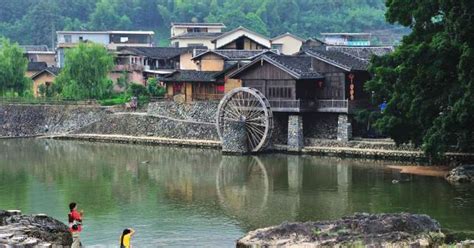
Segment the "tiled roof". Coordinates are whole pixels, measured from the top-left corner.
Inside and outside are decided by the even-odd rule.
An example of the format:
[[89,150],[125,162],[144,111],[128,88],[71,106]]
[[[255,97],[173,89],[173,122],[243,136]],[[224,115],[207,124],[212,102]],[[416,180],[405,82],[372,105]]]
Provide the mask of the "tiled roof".
[[27,71],[41,71],[47,68],[47,63],[45,62],[28,62]]
[[61,69],[57,67],[48,67],[38,72],[31,77],[33,79],[34,79],[38,76],[46,72],[51,74],[55,76],[57,76],[60,72]]
[[264,55],[264,56],[277,63],[281,65],[288,70],[298,75],[297,78],[300,79],[323,78],[323,76],[317,72],[312,69],[311,62],[311,57],[302,55]]
[[206,39],[213,39],[223,34],[224,33],[218,32],[189,32],[187,33],[186,33],[174,36],[170,39],[197,39],[201,38]]
[[317,72],[312,69],[311,62],[311,57],[304,55],[283,55],[269,54],[265,54],[256,59],[252,62],[244,66],[240,69],[230,74],[229,76],[232,77],[244,71],[260,61],[263,60],[277,67],[286,72],[296,79],[316,79],[323,78],[323,76]]
[[180,48],[170,47],[124,47],[118,50],[121,51],[125,50],[133,52],[134,54],[148,57],[158,59],[169,59],[180,55],[187,52],[192,52],[195,47],[184,47]]
[[215,82],[215,75],[220,72],[216,71],[205,71],[185,70],[178,70],[174,72],[161,78],[160,80],[164,82]]
[[219,49],[215,50],[196,50],[196,54],[198,54],[192,59],[196,59],[208,53],[213,53],[218,55],[221,56],[227,60],[250,60],[258,56],[268,52],[269,53],[274,53],[273,51],[269,50],[245,50],[225,49]]
[[345,52],[332,50],[327,50],[324,46],[319,48],[311,48],[304,51],[307,54],[311,56],[321,60],[338,67],[347,71],[356,70],[366,71],[368,68],[368,61],[357,57]]
[[362,59],[368,61],[373,55],[378,56],[382,56],[386,54],[390,53],[394,51],[394,47],[390,46],[378,47],[361,47],[339,46],[327,46],[326,50],[333,51],[337,51],[344,52]]

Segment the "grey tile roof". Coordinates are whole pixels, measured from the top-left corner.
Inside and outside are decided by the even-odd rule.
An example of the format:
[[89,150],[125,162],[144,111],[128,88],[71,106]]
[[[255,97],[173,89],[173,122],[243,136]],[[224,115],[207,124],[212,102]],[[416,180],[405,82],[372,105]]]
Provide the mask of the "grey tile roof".
[[312,48],[304,50],[305,53],[311,56],[326,62],[334,65],[348,71],[355,70],[367,71],[369,63],[368,61],[350,54],[345,52],[332,50],[326,50],[325,46],[318,48]]
[[192,58],[194,59],[198,58],[205,54],[209,53],[213,53],[223,57],[226,60],[251,60],[256,57],[266,53],[274,53],[273,51],[269,50],[245,50],[227,49],[205,50],[199,49],[201,50],[196,50],[196,56]]
[[54,75],[55,76],[56,76],[60,73],[61,69],[57,67],[48,67],[38,72],[31,77],[33,79],[34,79],[40,75],[46,72],[47,72]]
[[326,50],[333,51],[337,51],[344,52],[367,61],[374,55],[377,56],[382,56],[386,54],[390,53],[394,51],[394,47],[390,46],[376,47],[377,46],[369,47],[360,47],[340,46],[327,46]]
[[47,68],[47,63],[45,62],[28,62],[27,71],[41,71]]
[[216,32],[189,32],[187,33],[186,33],[174,36],[170,39],[190,39],[194,38],[197,39],[201,38],[208,39],[213,39],[223,34],[224,33]]
[[206,71],[186,70],[178,70],[161,78],[160,79],[161,81],[166,82],[215,82],[215,75],[220,72],[216,71]]
[[290,71],[297,75],[296,79],[304,79],[323,78],[323,76],[317,72],[312,69],[311,62],[311,57],[303,55],[280,55],[270,54],[268,55],[264,55],[263,57],[267,58],[272,61],[280,65],[288,71]]
[[[118,50],[121,51],[125,50],[133,52],[134,54],[148,57],[158,59],[168,59],[179,56],[180,55],[187,52],[192,52],[195,47],[184,47],[180,48],[170,47],[123,47]],[[200,48],[202,47],[197,47]]]

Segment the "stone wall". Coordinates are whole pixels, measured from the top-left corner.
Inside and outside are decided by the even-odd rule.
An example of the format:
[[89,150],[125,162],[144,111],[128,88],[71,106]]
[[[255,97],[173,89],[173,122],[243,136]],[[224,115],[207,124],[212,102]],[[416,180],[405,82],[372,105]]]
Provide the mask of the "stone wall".
[[337,133],[338,115],[333,113],[305,113],[303,117],[304,137],[310,139],[337,139]]
[[43,134],[50,134],[65,133],[88,125],[101,119],[106,116],[108,111],[104,108],[88,106],[58,105],[24,105],[0,104],[0,136],[15,137],[40,135]]
[[201,122],[215,123],[218,106],[219,102],[215,101],[201,101],[189,103],[187,104],[170,101],[163,101],[150,103],[149,102],[147,114],[155,116],[164,116],[173,118],[177,119],[194,121]]
[[113,115],[109,115],[101,120],[72,132],[75,134],[111,134],[122,135],[145,136],[152,136],[179,139],[191,139],[214,140],[219,140],[216,127],[213,123],[203,123],[199,122],[173,119],[162,117],[142,115],[128,114],[117,114]]

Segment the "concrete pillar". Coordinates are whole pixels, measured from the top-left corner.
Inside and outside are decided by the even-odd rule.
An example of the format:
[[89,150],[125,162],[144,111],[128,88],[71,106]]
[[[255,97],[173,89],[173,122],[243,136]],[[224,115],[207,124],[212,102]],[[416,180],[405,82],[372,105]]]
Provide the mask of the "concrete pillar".
[[225,124],[222,136],[222,152],[229,154],[245,154],[249,153],[248,143],[247,138],[247,132],[244,121],[230,121]]
[[288,120],[288,142],[287,140],[288,151],[297,152],[301,151],[301,150],[304,146],[303,125],[303,117],[300,115],[289,115]]
[[352,139],[352,128],[351,124],[349,120],[349,116],[346,114],[339,114],[338,118],[337,133],[337,140],[346,142]]

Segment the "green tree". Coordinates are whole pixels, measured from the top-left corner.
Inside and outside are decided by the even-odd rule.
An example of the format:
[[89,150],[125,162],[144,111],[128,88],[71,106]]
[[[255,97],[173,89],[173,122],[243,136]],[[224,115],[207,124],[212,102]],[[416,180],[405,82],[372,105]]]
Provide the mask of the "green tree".
[[10,43],[9,39],[0,38],[0,95],[5,95],[6,93],[10,93],[17,94],[21,96],[24,96],[31,92],[31,80],[24,76],[27,69],[28,60],[23,56],[23,50],[19,47],[17,43]]
[[375,76],[366,86],[368,91],[374,91],[376,99],[380,102],[387,99],[388,105],[381,118],[377,121],[376,126],[389,135],[398,143],[411,142],[422,147],[426,152],[434,158],[438,158],[449,149],[455,149],[461,151],[474,151],[474,29],[471,10],[474,6],[474,2],[470,0],[451,1],[447,0],[423,1],[387,0],[388,9],[386,15],[389,22],[402,24],[412,29],[411,34],[405,37],[394,53],[380,58],[373,59],[371,69]]
[[62,95],[67,98],[80,99],[100,99],[106,97],[110,94],[112,86],[112,81],[108,78],[108,74],[114,65],[113,56],[101,45],[90,43],[82,43],[76,47],[66,51],[65,66],[56,79],[56,83],[62,88]]

